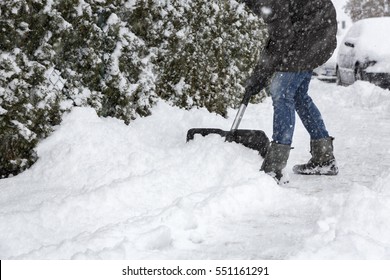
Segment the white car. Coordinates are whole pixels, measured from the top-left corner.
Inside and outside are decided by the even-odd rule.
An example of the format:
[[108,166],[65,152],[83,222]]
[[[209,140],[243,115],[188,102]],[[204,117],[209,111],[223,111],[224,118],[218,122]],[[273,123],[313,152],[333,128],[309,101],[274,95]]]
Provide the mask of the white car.
[[381,17],[379,18],[370,18],[361,20],[355,23],[349,30],[341,43],[338,53],[336,69],[337,81],[338,85],[349,85],[358,80],[363,80],[368,81],[385,88],[390,88],[390,17]]

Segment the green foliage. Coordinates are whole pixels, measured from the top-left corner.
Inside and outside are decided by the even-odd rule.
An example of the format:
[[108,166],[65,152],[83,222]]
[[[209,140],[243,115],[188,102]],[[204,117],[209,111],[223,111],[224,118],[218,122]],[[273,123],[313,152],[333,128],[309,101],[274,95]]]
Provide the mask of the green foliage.
[[180,108],[205,107],[211,112],[226,115],[227,108],[237,105],[243,93],[243,84],[257,58],[265,36],[264,29],[260,21],[234,0],[189,1],[183,0],[110,0],[106,1],[94,0],[3,0],[0,7],[0,156],[0,177],[19,173],[33,164],[38,159],[34,149],[38,142],[50,134],[54,126],[60,123],[63,112],[74,106],[91,106],[103,117],[108,116],[118,118],[127,123],[140,116],[151,115],[151,109],[159,98],[163,99]]
[[349,14],[353,21],[357,21],[362,19],[374,17],[379,17],[390,16],[390,5],[389,0],[349,0],[344,8],[346,13]]

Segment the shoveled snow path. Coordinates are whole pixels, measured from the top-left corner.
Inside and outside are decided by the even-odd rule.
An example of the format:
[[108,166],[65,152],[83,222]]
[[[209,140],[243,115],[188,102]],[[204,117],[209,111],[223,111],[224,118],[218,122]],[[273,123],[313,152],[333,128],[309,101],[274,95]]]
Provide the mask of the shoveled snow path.
[[[228,129],[235,114],[233,109],[228,120],[201,110],[183,111],[160,102],[151,117],[137,120],[128,127],[118,120],[98,118],[92,109],[78,108],[68,115],[54,134],[40,144],[38,151],[40,159],[31,169],[16,177],[0,181],[0,259],[300,259],[339,259],[390,259],[390,140],[390,92],[366,83],[358,83],[346,88],[313,80],[310,92],[322,112],[329,131],[335,138],[335,152],[341,172],[337,177],[298,176],[291,173],[291,166],[309,159],[309,138],[298,119],[292,152],[287,168],[290,183],[280,187],[268,176],[258,171],[262,160],[255,152],[236,144],[226,143],[217,136],[199,137],[189,143],[184,143],[186,131],[192,127],[216,127]],[[268,100],[262,104],[249,106],[241,128],[263,129],[270,137],[272,129],[272,102]]]
[[[390,239],[387,235],[390,228],[390,222],[383,219],[386,212],[390,210],[389,202],[390,186],[390,93],[365,82],[358,82],[354,85],[346,88],[315,81],[312,85],[311,90],[318,101],[330,134],[336,138],[334,142],[336,156],[340,170],[339,176],[334,177],[302,176],[292,175],[290,188],[296,188],[301,193],[310,194],[321,201],[321,216],[317,222],[317,226],[313,236],[306,241],[303,250],[296,257],[330,259],[334,258],[363,259],[367,258],[382,259],[390,259]],[[296,149],[290,159],[290,167],[296,162],[304,161],[303,155],[309,144],[309,140],[302,124],[297,131]]]

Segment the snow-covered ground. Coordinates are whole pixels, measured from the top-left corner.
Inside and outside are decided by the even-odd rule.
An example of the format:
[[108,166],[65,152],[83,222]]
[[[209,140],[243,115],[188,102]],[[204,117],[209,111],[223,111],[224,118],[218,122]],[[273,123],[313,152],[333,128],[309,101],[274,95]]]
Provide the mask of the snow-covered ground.
[[[347,88],[313,80],[310,92],[322,112],[329,131],[335,138],[335,153],[340,169],[337,177],[301,176],[292,174],[291,166],[309,160],[309,138],[298,118],[294,141],[294,145],[287,168],[290,184],[278,186],[273,179],[259,171],[262,159],[257,153],[237,144],[225,143],[219,136],[199,137],[189,143],[185,142],[187,129],[194,127],[214,127],[229,129],[235,114],[231,109],[229,120],[200,110],[184,111],[161,102],[154,110],[151,117],[136,120],[128,127],[118,120],[99,118],[92,109],[77,108],[65,117],[63,122],[50,137],[39,145],[38,152],[40,159],[30,170],[13,178],[0,180],[0,259],[390,259],[390,91],[381,89],[365,82],[359,82]],[[271,99],[262,104],[249,106],[240,128],[263,129],[270,137],[272,125],[272,108]]]

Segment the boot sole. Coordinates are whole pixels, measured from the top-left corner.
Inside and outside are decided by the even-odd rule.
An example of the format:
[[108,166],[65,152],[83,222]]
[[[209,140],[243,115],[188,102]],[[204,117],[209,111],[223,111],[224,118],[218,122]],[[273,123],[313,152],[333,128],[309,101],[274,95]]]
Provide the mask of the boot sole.
[[[339,171],[337,167],[336,170],[334,167],[330,169],[326,168],[327,167],[320,167],[313,169],[305,171],[307,172],[297,170],[294,168],[293,167],[293,171],[295,174],[304,175],[320,175],[331,176],[335,176],[337,175]],[[329,170],[320,170],[322,169],[327,169]]]

